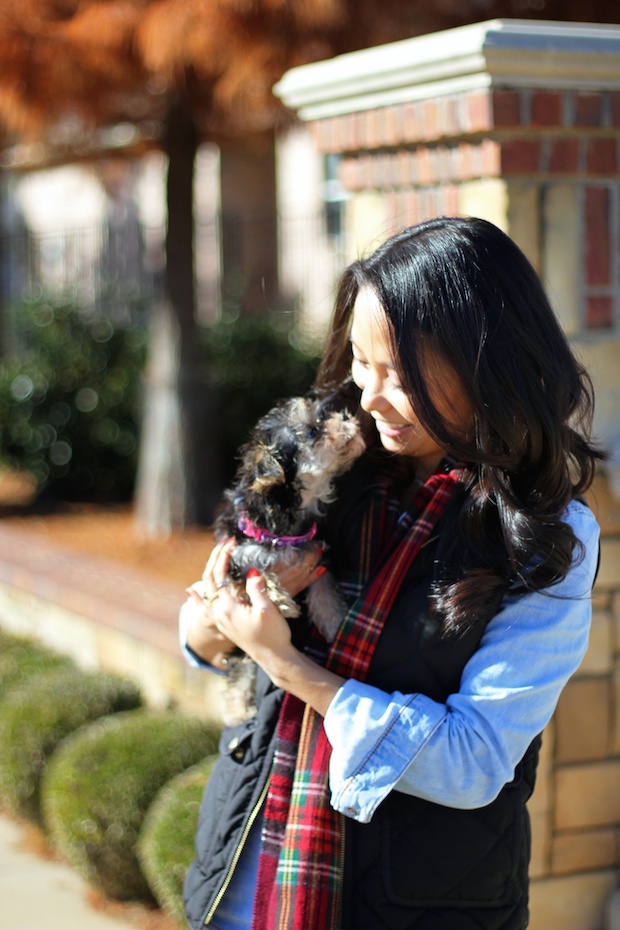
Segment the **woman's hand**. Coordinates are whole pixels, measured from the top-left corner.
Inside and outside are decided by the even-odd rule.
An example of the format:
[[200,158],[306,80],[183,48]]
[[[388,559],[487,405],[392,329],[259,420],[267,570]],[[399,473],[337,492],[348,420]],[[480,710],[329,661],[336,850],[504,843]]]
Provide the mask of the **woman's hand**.
[[[230,556],[235,544],[232,539],[215,548],[205,570],[203,581],[214,624],[221,635],[259,663],[263,664],[260,657],[264,651],[275,651],[289,647],[292,649],[290,628],[285,618],[264,593],[264,581],[258,572],[250,570],[246,587],[246,596],[238,596],[228,577]],[[293,581],[301,582],[301,573],[291,575]],[[303,582],[307,585],[308,571]]]
[[294,598],[321,577],[328,570],[323,566],[319,564],[323,553],[323,547],[318,543],[306,552],[302,561],[289,566],[276,567],[275,572],[282,587]]
[[228,658],[235,648],[235,644],[222,635],[215,624],[210,605],[204,598],[203,594],[204,586],[202,582],[198,582],[187,589],[188,603],[184,608],[184,616],[186,624],[186,643],[193,652],[202,659],[216,668],[222,669],[226,667]]
[[201,580],[191,585],[186,591],[191,605],[186,608],[188,620],[187,625],[187,645],[201,658],[215,667],[225,669],[228,657],[235,650],[235,643],[228,639],[218,630],[212,610],[212,598],[209,593],[205,579],[212,575],[213,566],[217,560],[223,544],[217,544],[211,553]]
[[[293,646],[288,622],[267,596],[264,580],[258,571],[250,570],[246,584],[247,599],[236,597],[234,588],[228,581],[229,559],[235,542],[229,541],[220,547],[205,571],[204,581],[215,624],[224,638],[234,643],[262,667],[276,685],[294,694],[323,715],[344,680],[318,665]],[[291,574],[292,581],[304,582],[302,590],[317,571],[314,567],[303,579],[301,574]]]

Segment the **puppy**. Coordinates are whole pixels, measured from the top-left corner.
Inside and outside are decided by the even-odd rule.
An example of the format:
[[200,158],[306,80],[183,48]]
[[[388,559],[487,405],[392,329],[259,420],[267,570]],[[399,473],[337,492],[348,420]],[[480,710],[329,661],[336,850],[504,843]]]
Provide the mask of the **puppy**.
[[[258,569],[264,577],[268,595],[285,617],[299,617],[300,607],[281,586],[275,569],[303,562],[305,553],[318,549],[317,522],[324,514],[335,493],[335,479],[347,471],[366,448],[357,419],[348,410],[334,409],[330,398],[295,397],[275,407],[259,421],[240,453],[240,463],[234,484],[225,494],[225,504],[215,523],[215,533],[218,541],[233,537],[237,542],[230,559],[230,581],[243,597],[248,569]],[[332,642],[347,610],[329,573],[326,573],[305,591],[309,618],[327,641]],[[250,659],[236,658],[229,661],[229,682],[237,684],[229,692],[226,722],[251,717],[253,682]]]

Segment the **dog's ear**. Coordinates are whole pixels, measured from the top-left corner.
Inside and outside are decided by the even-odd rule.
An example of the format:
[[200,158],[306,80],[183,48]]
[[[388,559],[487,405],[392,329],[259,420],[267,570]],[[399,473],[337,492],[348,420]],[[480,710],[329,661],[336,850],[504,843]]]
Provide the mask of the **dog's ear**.
[[250,489],[256,493],[260,494],[264,494],[279,485],[285,484],[286,480],[285,472],[282,465],[266,446],[259,446],[256,450],[252,465],[253,479],[250,485]]

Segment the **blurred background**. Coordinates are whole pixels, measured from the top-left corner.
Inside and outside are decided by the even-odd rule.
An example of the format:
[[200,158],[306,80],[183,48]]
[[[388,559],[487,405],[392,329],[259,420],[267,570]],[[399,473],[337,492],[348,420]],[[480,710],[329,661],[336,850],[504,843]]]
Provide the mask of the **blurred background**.
[[315,0],[27,0],[0,0],[0,460],[28,477],[37,501],[132,502],[142,535],[168,534],[174,527],[209,524],[223,487],[232,475],[235,451],[252,424],[276,399],[306,390],[312,381],[339,271],[356,253],[342,218],[348,196],[339,179],[339,154],[321,154],[307,128],[272,94],[272,87],[289,68],[353,50],[494,17],[613,22],[618,6],[610,0],[579,4],[570,0]]
[[[615,930],[610,901],[620,916],[619,864],[620,786],[620,203],[620,30],[583,25],[618,22],[618,0],[166,0],[0,0],[0,840],[5,809],[45,827],[52,843],[94,886],[113,898],[156,900],[174,924],[139,924],[151,930],[183,926],[181,884],[192,852],[198,807],[219,733],[219,679],[188,667],[180,654],[176,626],[183,589],[201,574],[212,540],[208,527],[250,427],[277,399],[306,391],[313,380],[342,267],[404,225],[447,212],[485,216],[514,237],[539,271],[569,339],[593,376],[597,393],[597,435],[616,455],[599,474],[589,498],[602,526],[601,566],[594,594],[591,645],[545,733],[537,790],[532,801],[532,930]],[[399,57],[388,43],[419,36]],[[432,34],[470,24],[472,28],[449,36]]]

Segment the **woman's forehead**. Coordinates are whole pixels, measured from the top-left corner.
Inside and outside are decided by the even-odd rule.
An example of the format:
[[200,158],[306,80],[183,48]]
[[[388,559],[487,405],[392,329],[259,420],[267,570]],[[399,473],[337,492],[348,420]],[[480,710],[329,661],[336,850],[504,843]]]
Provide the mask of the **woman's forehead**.
[[370,286],[362,288],[358,293],[353,308],[351,330],[367,338],[372,336],[383,341],[389,340],[390,333],[388,319],[379,298]]
[[[359,290],[354,304],[351,325],[351,341],[357,348],[366,352],[371,352],[388,367],[397,367],[401,357],[400,349],[405,349],[405,353],[411,358],[411,348],[416,360],[416,367],[423,372],[423,377],[434,379],[454,376],[453,367],[437,344],[436,337],[429,333],[421,333],[413,325],[406,331],[400,333],[397,341],[389,319],[380,300],[371,286],[364,286]],[[403,347],[403,341],[407,341],[408,345]]]

